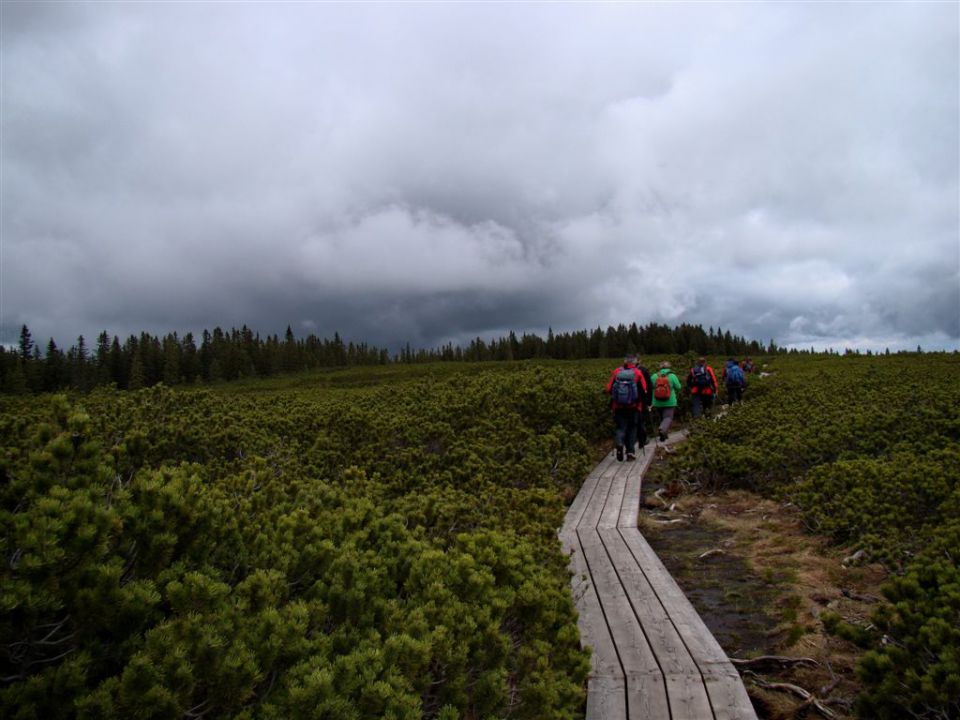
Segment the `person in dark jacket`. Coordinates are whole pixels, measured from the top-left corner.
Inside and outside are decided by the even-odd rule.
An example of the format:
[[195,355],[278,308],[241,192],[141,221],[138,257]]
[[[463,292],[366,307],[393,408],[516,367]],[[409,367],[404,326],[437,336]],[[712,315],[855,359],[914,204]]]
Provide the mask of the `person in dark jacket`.
[[604,391],[611,395],[611,404],[616,428],[615,433],[616,456],[618,461],[623,461],[625,452],[628,462],[636,459],[635,450],[638,418],[644,407],[644,401],[648,392],[648,386],[642,373],[636,366],[636,357],[628,354],[624,359],[623,365],[614,369]]
[[711,366],[707,365],[705,357],[700,357],[694,366],[689,372],[687,378],[687,387],[691,395],[692,411],[693,418],[698,418],[703,414],[709,415],[715,397],[718,393],[718,386],[716,376]]
[[647,440],[647,427],[654,428],[653,419],[651,410],[653,401],[653,391],[652,378],[651,374],[647,368],[640,364],[640,359],[637,355],[636,362],[636,366],[643,376],[646,384],[647,391],[643,399],[644,403],[637,420],[637,447],[641,448],[645,447]]

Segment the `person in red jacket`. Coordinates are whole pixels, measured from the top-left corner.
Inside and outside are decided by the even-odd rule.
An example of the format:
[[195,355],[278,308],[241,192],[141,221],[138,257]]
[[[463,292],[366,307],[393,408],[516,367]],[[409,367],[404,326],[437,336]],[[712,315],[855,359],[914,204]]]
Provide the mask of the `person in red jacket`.
[[686,384],[691,396],[693,418],[698,418],[703,414],[709,415],[714,399],[718,392],[718,386],[716,376],[712,368],[706,362],[705,357],[700,357],[694,367],[689,371]]
[[624,358],[623,365],[614,369],[604,391],[611,395],[611,406],[616,427],[615,435],[616,455],[618,461],[622,461],[626,451],[626,459],[633,462],[636,458],[635,452],[638,418],[644,407],[644,398],[648,395],[649,389],[643,374],[636,366],[636,356],[629,355]]

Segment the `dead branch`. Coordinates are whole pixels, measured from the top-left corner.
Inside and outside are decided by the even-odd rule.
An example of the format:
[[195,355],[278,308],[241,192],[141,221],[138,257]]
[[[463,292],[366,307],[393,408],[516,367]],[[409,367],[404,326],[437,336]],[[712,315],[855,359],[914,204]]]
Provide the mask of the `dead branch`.
[[841,589],[841,594],[845,597],[857,601],[873,604],[881,602],[881,598],[871,595],[860,594],[850,589]]
[[730,658],[731,662],[738,667],[753,668],[760,666],[778,665],[782,667],[792,667],[798,665],[807,665],[813,667],[819,666],[819,662],[809,657],[795,657],[783,656],[765,655],[747,659]]
[[831,720],[838,717],[836,713],[825,705],[817,696],[801,687],[790,683],[773,683],[765,681],[754,673],[750,673],[755,683],[764,689],[784,691],[795,695],[799,697],[804,701],[801,707],[813,707],[825,717]]
[[843,559],[841,563],[844,567],[854,564],[858,564],[866,560],[867,556],[867,552],[862,548],[851,555]]
[[192,708],[188,710],[184,711],[184,717],[193,720],[198,720],[206,716],[213,708],[209,706],[210,701],[207,699]]
[[724,550],[718,548],[714,548],[707,551],[698,556],[698,559],[701,560],[708,558],[714,555],[725,554]]

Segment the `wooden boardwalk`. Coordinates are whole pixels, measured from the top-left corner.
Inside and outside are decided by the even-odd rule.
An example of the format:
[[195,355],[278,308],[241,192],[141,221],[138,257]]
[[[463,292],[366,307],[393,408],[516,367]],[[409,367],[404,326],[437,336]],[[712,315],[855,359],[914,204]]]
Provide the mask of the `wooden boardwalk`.
[[[560,535],[565,554],[570,554],[573,591],[579,612],[579,624],[583,645],[592,647],[592,672],[588,682],[587,720],[740,720],[757,719],[739,675],[705,624],[638,530],[637,524],[642,477],[653,458],[655,444],[651,443],[635,462],[616,462],[612,452],[587,478],[567,513]],[[683,436],[676,432],[668,442],[674,442]]]

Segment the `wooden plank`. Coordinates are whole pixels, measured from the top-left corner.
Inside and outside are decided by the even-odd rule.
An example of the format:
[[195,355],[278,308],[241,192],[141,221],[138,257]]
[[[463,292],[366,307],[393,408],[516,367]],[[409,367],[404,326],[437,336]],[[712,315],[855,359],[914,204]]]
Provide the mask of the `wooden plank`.
[[622,464],[615,461],[605,469],[601,475],[596,488],[592,495],[589,503],[584,510],[576,526],[578,530],[582,528],[595,528],[599,521],[611,490],[611,486]]
[[638,530],[631,528],[600,531],[601,536],[616,567],[630,602],[643,627],[652,650],[663,673],[667,675],[686,675],[699,674],[699,669],[683,642],[668,613],[627,544],[624,536]]
[[626,677],[627,691],[627,696],[629,715],[623,715],[631,720],[657,720],[670,718],[670,711],[664,691],[664,681],[661,673],[642,675],[633,674]]
[[626,702],[625,681],[622,676],[618,677],[601,675],[592,675],[588,681],[588,690],[585,719],[590,720],[623,720],[627,717]]
[[610,465],[615,462],[612,452],[599,463],[584,481],[573,502],[568,508],[562,528],[575,529],[598,483],[600,478]]
[[713,714],[702,676],[698,673],[692,674],[668,675],[666,680],[672,720],[702,720],[712,718]]
[[[592,672],[588,681],[587,720],[647,719],[652,720],[756,720],[756,716],[739,675],[700,617],[637,528],[642,477],[655,456],[651,451],[633,463],[616,461],[612,452],[593,470],[568,510],[558,536],[570,558],[571,582],[578,611],[582,645],[590,647]],[[685,430],[671,434],[666,444],[672,444],[686,437]]]
[[610,491],[607,496],[600,516],[597,522],[597,528],[605,528],[616,527],[625,498],[625,489],[632,470],[636,463],[622,462],[618,467],[610,482]]
[[639,503],[642,485],[642,477],[651,464],[655,454],[652,445],[650,451],[644,454],[641,459],[634,463],[635,467],[631,468],[630,474],[624,492],[624,501],[616,525],[636,528],[638,523]]
[[709,674],[704,677],[716,720],[756,720],[756,714],[739,674],[734,670],[734,675],[717,675]]
[[[714,637],[684,594],[638,531],[635,535],[622,528],[624,541],[642,565],[648,581],[660,600],[673,626],[700,672],[716,718],[755,719],[756,715],[739,675]],[[668,673],[668,689],[674,688]]]
[[587,507],[598,484],[609,463],[609,456],[599,464],[584,481],[577,495],[566,512],[561,532],[575,530],[583,513]]
[[613,640],[610,634],[590,571],[582,548],[579,544],[571,556],[570,568],[574,574],[572,581],[574,599],[579,613],[578,622],[581,638],[581,646],[591,648],[591,658],[592,674],[623,678],[623,672]]
[[[673,719],[696,720],[711,716],[710,701],[698,667],[692,658],[659,598],[651,586],[624,539],[623,533],[638,532],[635,528],[618,529],[598,530],[606,548],[608,556],[616,571],[632,611],[639,623],[658,666],[667,679],[666,687]],[[622,648],[624,671],[630,673]]]
[[578,549],[578,541],[576,535],[576,528],[592,497],[597,491],[604,473],[609,471],[612,463],[613,454],[609,454],[594,470],[583,483],[577,496],[566,514],[564,523],[558,534],[564,553],[568,555]]
[[597,531],[581,529],[580,534],[583,550],[611,635],[619,653],[621,663],[625,674],[660,674],[660,669],[626,594],[625,590],[609,558]]
[[660,600],[699,668],[703,671],[714,665],[727,665],[733,668],[726,655],[675,581],[639,532],[624,534],[624,539]]

